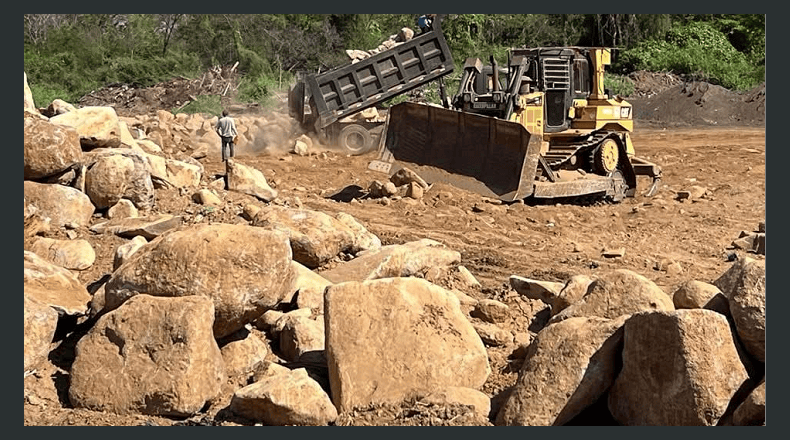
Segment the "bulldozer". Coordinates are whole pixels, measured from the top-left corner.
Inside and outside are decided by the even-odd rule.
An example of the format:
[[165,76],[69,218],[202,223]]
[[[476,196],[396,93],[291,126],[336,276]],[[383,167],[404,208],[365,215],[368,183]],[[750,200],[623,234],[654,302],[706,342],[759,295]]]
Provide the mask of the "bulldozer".
[[369,164],[370,169],[392,174],[405,167],[413,170],[429,183],[442,182],[507,202],[530,198],[548,200],[605,199],[614,203],[636,195],[637,176],[649,176],[653,182],[645,195],[650,197],[656,192],[662,173],[659,166],[636,156],[631,136],[634,126],[632,104],[604,89],[604,68],[611,63],[612,49],[599,47],[542,47],[511,49],[508,54],[508,66],[500,68],[492,55],[488,66],[478,58],[467,58],[455,97],[441,96],[443,105],[403,102],[390,108],[376,159]]

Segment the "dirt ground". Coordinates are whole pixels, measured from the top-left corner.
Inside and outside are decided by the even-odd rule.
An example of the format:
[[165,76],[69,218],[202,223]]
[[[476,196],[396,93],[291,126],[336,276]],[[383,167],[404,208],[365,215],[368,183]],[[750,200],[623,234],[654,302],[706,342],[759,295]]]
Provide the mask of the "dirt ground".
[[[640,195],[649,187],[649,180],[639,180],[638,195],[620,203],[585,206],[562,205],[504,204],[439,183],[429,189],[421,201],[404,198],[387,201],[365,198],[365,190],[373,179],[384,180],[388,177],[366,168],[374,154],[352,157],[330,152],[313,155],[243,156],[236,159],[261,171],[287,204],[330,213],[345,212],[358,219],[385,244],[396,244],[423,238],[434,239],[461,253],[462,263],[483,285],[479,288],[460,287],[447,278],[438,284],[459,288],[474,298],[497,299],[517,312],[503,327],[515,332],[537,331],[548,317],[543,303],[522,298],[508,287],[508,277],[515,275],[550,281],[563,281],[575,274],[594,275],[613,269],[629,269],[648,277],[671,295],[679,284],[691,279],[711,282],[729,267],[730,244],[743,231],[754,231],[766,216],[764,86],[733,102],[731,92],[697,84],[669,84],[663,92],[633,99],[637,121],[633,139],[637,154],[662,166],[664,176],[658,193],[650,199]],[[76,341],[88,325],[64,324],[56,337],[49,363],[24,379],[24,425],[230,425],[247,423],[223,415],[234,389],[230,383],[222,397],[202,414],[186,421],[138,415],[124,416],[71,408],[67,398],[68,373]],[[464,408],[430,407],[406,401],[400,407],[372,407],[341,416],[338,425],[487,425],[490,421],[472,417]],[[245,204],[261,202],[243,194],[222,192],[226,206],[212,211],[191,201],[190,194],[174,190],[158,190],[155,211],[183,215],[187,223],[208,222],[246,222],[240,215]],[[481,391],[492,397],[492,416],[516,380],[521,361],[511,356],[514,347],[488,347],[492,373]],[[110,235],[95,235],[81,228],[78,236],[92,242],[98,256],[95,265],[78,275],[89,289],[111,271],[114,248],[127,240]],[[605,410],[594,407],[577,418],[575,424],[609,424]],[[695,185],[706,188],[710,193],[703,199],[678,201],[675,193]],[[225,173],[223,162],[211,155],[203,160],[208,181]],[[603,258],[602,249],[625,248],[624,257]],[[749,106],[739,104],[751,98]]]

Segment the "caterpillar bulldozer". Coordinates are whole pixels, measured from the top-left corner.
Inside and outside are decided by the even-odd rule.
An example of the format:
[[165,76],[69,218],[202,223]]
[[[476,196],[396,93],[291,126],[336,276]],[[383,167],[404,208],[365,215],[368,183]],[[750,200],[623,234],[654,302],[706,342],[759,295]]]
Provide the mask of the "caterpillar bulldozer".
[[391,174],[404,167],[410,168],[430,183],[442,182],[505,201],[515,201],[527,198],[565,200],[581,198],[606,199],[616,202],[635,195],[638,175],[652,177],[652,184],[645,196],[653,196],[661,178],[661,167],[636,156],[631,136],[633,129],[633,112],[631,104],[617,96],[611,96],[604,88],[604,66],[611,64],[611,49],[594,47],[541,47],[509,50],[507,67],[499,68],[492,55],[490,65],[484,66],[479,58],[466,59],[458,91],[452,99],[442,97],[443,106],[405,102],[390,108],[377,156],[368,168]]

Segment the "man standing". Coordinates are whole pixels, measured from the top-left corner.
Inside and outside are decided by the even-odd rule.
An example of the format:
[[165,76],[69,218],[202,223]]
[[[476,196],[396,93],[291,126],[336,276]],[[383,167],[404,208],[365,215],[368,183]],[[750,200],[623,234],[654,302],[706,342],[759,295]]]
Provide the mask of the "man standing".
[[226,145],[229,146],[229,157],[235,157],[233,140],[237,136],[237,132],[234,120],[228,116],[228,112],[225,108],[222,112],[222,116],[218,121],[216,127],[216,131],[222,140],[222,158],[223,162],[227,160],[226,151]]

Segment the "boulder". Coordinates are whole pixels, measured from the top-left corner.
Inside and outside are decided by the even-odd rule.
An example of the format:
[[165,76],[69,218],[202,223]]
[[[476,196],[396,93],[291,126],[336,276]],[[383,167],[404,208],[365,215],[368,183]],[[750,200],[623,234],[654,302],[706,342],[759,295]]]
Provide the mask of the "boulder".
[[351,230],[353,234],[353,242],[349,250],[351,252],[355,254],[364,251],[380,249],[382,245],[381,240],[375,235],[369,232],[359,221],[349,214],[341,212],[336,215],[336,219],[337,219]]
[[121,307],[102,316],[76,345],[74,362],[70,372],[69,400],[74,407],[122,414],[135,413],[150,415],[184,417],[196,414],[209,402],[217,397],[226,378],[222,357],[212,332],[214,306],[210,299],[197,296],[178,298],[163,298],[146,295],[139,295],[128,301]]
[[89,226],[95,207],[87,195],[73,188],[55,184],[45,184],[28,181],[24,181],[24,197],[27,202],[35,206],[41,216],[50,218],[52,227],[58,228],[67,224],[75,224],[79,226]]
[[24,289],[25,295],[55,309],[60,314],[81,316],[87,312],[91,296],[81,282],[68,270],[49,262],[32,252],[24,251]]
[[394,277],[422,276],[430,268],[447,268],[460,262],[461,257],[459,252],[451,250],[441,243],[428,238],[399,245],[392,245],[384,246],[379,249],[363,253],[356,258],[327,271],[320,273],[323,277],[334,283],[350,281],[360,281]]
[[574,317],[549,326],[540,331],[527,350],[526,358],[515,386],[507,401],[497,414],[497,425],[541,426],[563,425],[599,400],[614,382],[618,371],[618,359],[622,344],[623,333],[622,328],[627,315],[613,320],[596,317]]
[[465,405],[472,406],[477,414],[484,419],[488,419],[491,408],[491,399],[485,394],[477,390],[469,388],[450,386],[431,393],[420,399],[421,403],[441,406],[456,405]]
[[203,205],[210,206],[220,206],[223,204],[221,199],[212,191],[209,189],[204,188],[199,190],[193,194],[193,200]]
[[50,118],[52,123],[71,127],[75,129],[79,135],[82,148],[87,150],[95,148],[118,148],[121,144],[121,137],[120,121],[113,107],[108,107],[88,106]]
[[179,216],[175,216],[168,214],[157,214],[153,215],[139,217],[119,218],[104,222],[95,224],[89,228],[92,232],[101,234],[106,233],[111,233],[122,237],[129,238],[140,236],[150,240],[154,239],[168,231],[175,229],[181,226],[183,219]]
[[167,159],[166,164],[167,181],[173,186],[178,188],[187,187],[197,187],[200,183],[203,170],[201,166],[179,160]]
[[135,218],[139,216],[139,212],[132,202],[127,199],[120,199],[117,203],[108,209],[107,213],[107,217],[112,220],[112,219],[116,219]]
[[390,181],[397,187],[414,183],[422,189],[426,190],[430,187],[424,179],[423,179],[416,173],[410,169],[406,168],[402,168],[399,170],[390,177]]
[[391,182],[383,183],[377,180],[375,180],[370,183],[368,190],[369,196],[374,198],[389,197],[394,195],[398,193],[397,187]]
[[293,153],[298,155],[301,156],[306,156],[309,154],[310,148],[308,144],[303,141],[299,139],[297,139],[294,144]]
[[286,313],[274,314],[274,311],[267,311],[264,315],[269,314],[269,316],[261,316],[264,326],[268,326],[269,333],[273,339],[280,340],[280,334],[287,324],[295,320],[311,318],[312,314],[312,310],[307,308],[300,308]]
[[35,114],[39,113],[37,108],[35,105],[31,90],[29,87],[27,79],[26,72],[24,74],[24,110]]
[[96,259],[95,251],[89,242],[83,239],[71,240],[63,240],[40,237],[35,240],[32,245],[30,250],[40,256],[54,264],[67,269],[78,270],[84,270],[92,266]]
[[351,229],[342,222],[322,212],[305,209],[295,209],[271,205],[262,209],[256,214],[251,223],[254,226],[266,229],[282,231],[289,236],[294,260],[312,269],[321,266],[342,252],[348,250],[353,246],[355,235]]
[[296,306],[301,309],[305,308],[313,310],[320,314],[323,314],[324,308],[323,300],[324,288],[313,288],[309,287],[299,289],[296,295]]
[[765,363],[766,299],[766,272],[764,260],[755,260],[748,257],[744,257],[739,259],[723,274],[713,283],[727,298],[731,315],[734,321],[738,336],[746,349],[754,358],[761,362]]
[[41,119],[30,114],[25,114],[24,121],[24,179],[40,179],[58,174],[80,165],[82,161],[82,153],[77,132],[73,128],[60,126]]
[[[323,293],[326,287],[334,284],[299,263],[295,261],[291,263],[294,266],[296,277],[294,285],[296,291],[294,291],[298,308],[307,308],[316,309],[319,313],[323,313]],[[292,297],[286,302],[292,302]]]
[[471,312],[471,316],[479,318],[490,323],[501,323],[505,322],[510,318],[509,307],[505,304],[495,300],[487,299],[483,299],[478,301],[473,311]]
[[474,276],[465,266],[459,265],[457,268],[457,273],[458,277],[462,283],[469,287],[481,287],[480,283]]
[[240,163],[230,158],[226,163],[226,169],[228,190],[234,191],[254,196],[266,202],[269,202],[277,198],[277,191],[271,188],[267,182],[263,173],[258,170]]
[[265,359],[269,352],[268,344],[255,334],[241,330],[248,334],[244,337],[224,344],[220,349],[226,373],[230,378],[239,377],[245,377],[251,375]]
[[139,147],[145,152],[153,155],[162,153],[161,147],[152,141],[148,139],[137,139],[136,142]]
[[24,298],[24,369],[25,372],[35,369],[47,360],[50,349],[50,345],[53,340],[58,321],[58,312],[49,306],[31,297],[25,293]]
[[77,109],[75,106],[61,99],[54,99],[47,108],[47,115],[55,116],[67,113],[72,111],[76,111]]
[[292,288],[294,278],[290,247],[285,235],[244,225],[216,224],[204,224],[168,233],[150,243],[134,254],[128,262],[117,269],[106,284],[105,300],[108,311],[116,308],[129,298],[142,293],[176,297],[193,295],[208,297],[214,301],[216,313],[214,331],[217,338],[227,336],[251,322],[267,310],[276,306]]
[[396,40],[398,42],[405,42],[410,40],[414,35],[414,31],[408,27],[404,27],[398,32]]
[[679,286],[672,296],[673,304],[676,309],[687,309],[702,308],[715,296],[720,293],[720,289],[711,284],[695,280],[689,280]]
[[517,293],[531,299],[537,299],[542,301],[548,305],[552,305],[559,293],[563,288],[565,284],[557,282],[541,281],[515,275],[511,275],[509,279],[510,285]]
[[737,426],[757,426],[765,424],[766,412],[766,408],[765,379],[747,396],[745,401],[740,404],[733,413],[733,424]]
[[716,312],[700,309],[673,311],[647,311],[634,314],[625,322],[621,372],[609,392],[608,407],[617,422],[624,425],[695,426],[715,426],[732,398],[749,376],[738,356],[730,327],[725,317]]
[[593,278],[583,275],[574,275],[567,281],[565,285],[556,296],[551,299],[551,314],[555,315],[576,302],[586,295],[593,280]]
[[315,320],[306,317],[298,319],[288,319],[279,334],[280,350],[284,359],[288,361],[295,362],[299,361],[303,355],[310,353],[309,356],[318,357],[315,352],[324,352],[325,346],[325,336],[323,319]]
[[232,398],[229,408],[233,413],[253,421],[275,426],[294,425],[326,425],[334,421],[338,415],[337,410],[328,396],[318,383],[309,376],[304,368],[293,370],[266,377],[235,392]]
[[122,265],[131,258],[131,256],[141,248],[148,243],[147,239],[142,236],[135,236],[128,242],[116,248],[113,260],[113,270],[117,270]]
[[477,389],[485,383],[491,371],[485,347],[472,326],[463,314],[456,297],[442,288],[419,278],[390,278],[361,283],[350,282],[329,286],[325,293],[326,352],[332,400],[341,412],[372,403],[395,403],[416,392],[421,393],[432,392],[448,386],[457,386]]
[[509,331],[491,323],[481,322],[473,322],[472,324],[475,331],[483,342],[485,345],[496,347],[504,347],[514,342],[514,335]]
[[149,163],[144,153],[128,149],[111,150],[100,149],[85,155],[89,163],[85,178],[85,189],[92,202],[100,209],[111,207],[122,198],[128,199],[134,203],[137,208],[146,209],[153,207],[154,199],[154,188],[151,176]]
[[571,317],[584,316],[597,316],[610,319],[643,311],[671,311],[675,309],[670,297],[657,285],[645,277],[627,269],[619,269],[604,274],[590,284],[587,294],[579,300],[551,318],[549,323],[554,323]]

